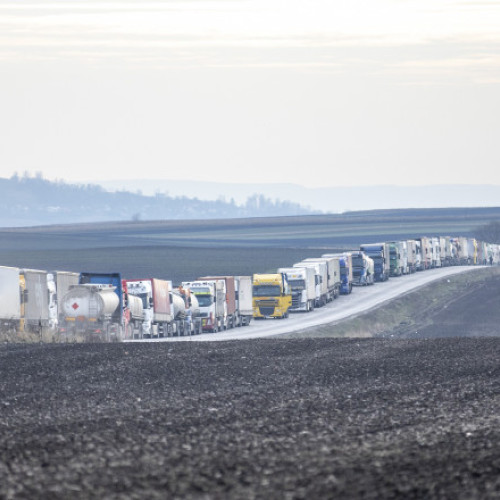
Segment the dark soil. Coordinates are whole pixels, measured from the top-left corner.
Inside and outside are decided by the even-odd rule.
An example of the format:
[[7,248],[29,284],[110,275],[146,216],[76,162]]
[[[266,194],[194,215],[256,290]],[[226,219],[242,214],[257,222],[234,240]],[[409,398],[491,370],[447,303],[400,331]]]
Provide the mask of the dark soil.
[[44,345],[3,345],[0,349],[0,498],[244,498],[434,498],[459,499],[500,498],[500,338],[426,340],[341,339],[269,340],[219,343]]

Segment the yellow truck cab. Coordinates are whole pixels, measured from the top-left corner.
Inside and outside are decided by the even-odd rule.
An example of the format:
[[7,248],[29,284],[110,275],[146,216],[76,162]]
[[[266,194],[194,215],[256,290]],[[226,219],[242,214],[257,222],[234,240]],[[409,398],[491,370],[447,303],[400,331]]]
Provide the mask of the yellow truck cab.
[[253,275],[253,315],[255,319],[264,318],[287,318],[292,302],[291,290],[287,281],[286,276],[282,273],[274,274],[257,274]]

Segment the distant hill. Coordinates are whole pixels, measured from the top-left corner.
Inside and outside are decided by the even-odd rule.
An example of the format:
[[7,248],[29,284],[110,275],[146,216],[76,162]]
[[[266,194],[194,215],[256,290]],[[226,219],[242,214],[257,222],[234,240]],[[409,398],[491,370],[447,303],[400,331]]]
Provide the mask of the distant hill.
[[[257,193],[266,197],[288,200],[327,213],[342,213],[348,211],[412,208],[480,207],[500,206],[500,185],[461,185],[457,184],[413,186],[394,185],[330,187],[325,183],[324,187],[310,188],[290,183],[277,183],[247,184],[151,179],[147,180],[115,180],[98,183],[110,191],[121,189],[140,190],[145,194],[153,195],[158,192],[168,193],[171,197],[185,195],[203,200],[215,200],[221,197],[228,199],[233,198],[237,204],[244,203],[249,194]],[[342,177],[342,182],[355,183],[359,181],[356,175]]]
[[160,193],[150,196],[137,192],[122,191],[108,192],[101,186],[93,184],[80,185],[49,181],[40,177],[14,176],[10,178],[0,178],[0,227],[16,227],[40,225],[86,223],[113,221],[216,219],[243,217],[259,217],[301,215],[317,213],[296,203],[271,199],[261,195],[250,196],[244,203],[238,204],[233,200],[220,199],[211,201],[183,196],[172,196]]

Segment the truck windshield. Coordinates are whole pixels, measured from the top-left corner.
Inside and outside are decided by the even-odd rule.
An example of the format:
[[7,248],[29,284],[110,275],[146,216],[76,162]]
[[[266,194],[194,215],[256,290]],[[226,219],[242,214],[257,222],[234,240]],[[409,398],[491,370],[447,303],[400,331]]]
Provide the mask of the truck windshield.
[[254,286],[253,287],[253,296],[256,297],[277,296],[281,296],[281,291],[280,286],[274,285],[256,285]]
[[212,305],[213,303],[213,297],[210,295],[205,295],[195,294],[198,301],[199,306],[202,307],[208,307]]
[[363,267],[363,258],[361,257],[353,257],[352,261],[353,265],[353,267]]
[[142,301],[143,309],[149,309],[150,307],[149,298],[147,293],[142,293],[137,295],[141,300]]
[[289,283],[292,289],[293,290],[297,289],[301,290],[305,288],[305,280],[299,279],[295,279],[293,280],[289,280]]

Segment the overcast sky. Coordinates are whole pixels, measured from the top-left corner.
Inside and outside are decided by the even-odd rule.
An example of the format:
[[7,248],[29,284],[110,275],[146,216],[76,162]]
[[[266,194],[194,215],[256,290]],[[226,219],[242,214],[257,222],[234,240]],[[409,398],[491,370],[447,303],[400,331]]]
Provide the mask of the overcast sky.
[[116,1],[96,0],[0,0],[0,175],[6,177],[17,171],[42,172],[47,179],[88,180],[150,178],[250,182],[291,182],[308,186],[453,183],[500,183],[500,1],[402,0],[124,0]]

